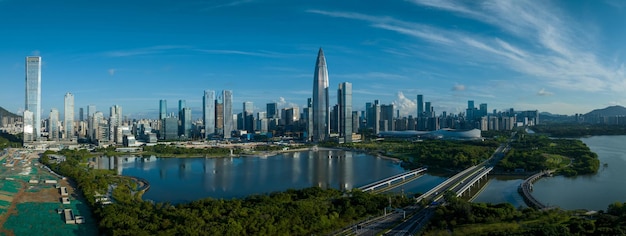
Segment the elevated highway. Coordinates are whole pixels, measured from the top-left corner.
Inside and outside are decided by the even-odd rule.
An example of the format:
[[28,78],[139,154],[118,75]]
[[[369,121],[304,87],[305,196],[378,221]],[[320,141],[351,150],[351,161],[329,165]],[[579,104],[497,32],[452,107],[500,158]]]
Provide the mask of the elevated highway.
[[[413,235],[421,230],[428,222],[433,215],[437,205],[444,203],[443,197],[445,192],[450,191],[454,192],[457,196],[461,196],[482,179],[492,170],[494,165],[501,159],[509,148],[504,144],[497,148],[490,158],[477,165],[472,166],[456,174],[420,196],[415,198],[416,203],[426,202],[426,206],[422,207],[419,203],[404,208],[404,214],[390,214],[373,219],[354,225],[354,227],[343,231],[338,234],[345,235],[347,231],[351,235],[377,235],[382,230],[389,226],[391,222],[405,220],[383,234],[388,235]],[[407,172],[402,174],[390,177],[358,188],[364,191],[371,191],[381,186],[389,185],[394,181],[411,176],[412,173]],[[426,170],[426,168],[413,170],[420,173]],[[402,177],[405,173],[407,175]]]
[[423,173],[428,169],[426,168],[419,168],[414,170],[413,170],[389,177],[369,184],[363,186],[358,188],[359,189],[364,192],[372,191],[380,187],[385,186],[389,186],[396,182],[400,180],[404,181],[405,179],[409,177],[413,177]]

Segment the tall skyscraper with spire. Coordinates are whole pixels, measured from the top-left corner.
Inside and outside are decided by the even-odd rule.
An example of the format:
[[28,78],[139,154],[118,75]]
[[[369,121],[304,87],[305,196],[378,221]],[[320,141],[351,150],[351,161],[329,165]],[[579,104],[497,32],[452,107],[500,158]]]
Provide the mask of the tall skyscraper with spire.
[[312,121],[313,123],[313,131],[312,135],[314,143],[315,142],[323,141],[327,139],[330,133],[329,116],[329,96],[328,92],[329,84],[327,66],[322,48],[320,48],[318,54],[316,62],[314,74],[312,103],[313,113]]
[[25,74],[26,72],[25,85],[25,110],[32,112],[32,118],[33,116],[32,125],[32,130],[25,130],[25,132],[29,131],[32,132],[32,140],[39,140],[41,133],[41,68],[42,62],[41,57],[37,56],[27,56],[26,59]]

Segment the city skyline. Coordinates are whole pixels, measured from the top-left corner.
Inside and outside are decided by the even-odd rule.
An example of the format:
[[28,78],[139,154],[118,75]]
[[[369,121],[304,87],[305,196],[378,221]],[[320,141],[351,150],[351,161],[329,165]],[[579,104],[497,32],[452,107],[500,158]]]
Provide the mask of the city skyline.
[[[42,56],[41,87],[41,108],[36,112],[45,115],[53,108],[62,109],[64,93],[73,93],[75,108],[84,108],[91,104],[102,110],[119,103],[131,118],[158,118],[160,100],[186,100],[193,112],[202,111],[202,92],[208,89],[233,91],[233,104],[253,102],[255,112],[263,111],[265,104],[275,102],[281,107],[297,106],[304,109],[310,96],[311,56],[321,46],[328,58],[330,91],[335,91],[338,83],[347,81],[353,84],[353,110],[365,110],[365,103],[377,100],[382,104],[394,104],[404,116],[417,113],[416,94],[423,94],[438,114],[464,112],[467,99],[489,104],[490,109],[539,110],[562,114],[585,113],[596,108],[626,103],[623,93],[626,89],[624,51],[619,46],[626,38],[625,31],[614,22],[624,22],[626,6],[614,1],[604,1],[588,4],[568,1],[516,2],[484,1],[472,3],[453,1],[434,2],[423,0],[385,2],[384,6],[373,1],[354,2],[226,1],[203,3],[156,1],[148,8],[140,4],[117,1],[62,4],[39,1],[32,3],[9,0],[0,2],[0,15],[7,19],[21,19],[20,9],[30,8],[29,17],[22,21],[0,20],[0,34],[8,36],[1,40],[0,77],[3,82],[0,105],[12,112],[24,111],[24,105],[13,101],[23,96],[24,56]],[[236,104],[232,112],[237,113],[243,108]],[[336,101],[335,93],[331,93],[330,101]],[[116,19],[108,17],[114,12]]]

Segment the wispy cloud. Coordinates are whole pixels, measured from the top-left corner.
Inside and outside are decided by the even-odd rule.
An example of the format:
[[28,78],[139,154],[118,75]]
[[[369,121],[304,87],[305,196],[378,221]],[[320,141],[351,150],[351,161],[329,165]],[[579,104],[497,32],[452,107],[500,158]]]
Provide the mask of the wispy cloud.
[[[505,33],[498,37],[465,31],[462,27],[453,29],[436,27],[402,20],[387,16],[377,16],[351,12],[339,12],[316,10],[310,10],[306,12],[334,17],[365,21],[372,27],[386,30],[409,36],[435,46],[434,50],[468,59],[461,61],[450,61],[446,63],[464,63],[471,61],[471,66],[483,66],[496,64],[544,82],[547,86],[576,91],[626,91],[626,78],[623,74],[622,63],[608,62],[600,59],[593,49],[598,44],[591,36],[587,36],[582,26],[547,2],[508,1],[490,0],[481,2],[441,0],[410,0],[417,5],[451,13],[465,18],[483,23]],[[410,52],[396,51],[387,51],[404,57]]]
[[161,45],[157,46],[149,47],[134,49],[124,50],[120,50],[105,52],[104,55],[110,57],[128,57],[133,56],[146,55],[161,54],[177,50],[189,48],[188,46],[174,45]]
[[465,85],[459,84],[455,84],[452,89],[454,91],[464,91],[466,89]]
[[213,0],[209,2],[216,5],[211,5],[206,7],[200,10],[203,11],[213,10],[215,9],[227,7],[233,7],[248,3],[253,2],[253,0],[238,0],[234,1],[228,1],[221,3],[219,3],[215,4]]
[[390,73],[380,72],[368,72],[364,73],[342,74],[334,74],[333,76],[334,78],[355,79],[365,79],[384,80],[405,80],[408,78],[407,77],[403,75]]
[[244,55],[248,56],[269,57],[279,57],[286,56],[286,54],[283,54],[275,52],[267,51],[258,51],[254,52],[250,51],[232,50],[212,49],[211,49],[194,49],[194,51],[210,54],[214,54],[233,55]]
[[112,76],[115,75],[116,71],[116,69],[112,68],[110,69],[108,69],[109,76],[110,75]]

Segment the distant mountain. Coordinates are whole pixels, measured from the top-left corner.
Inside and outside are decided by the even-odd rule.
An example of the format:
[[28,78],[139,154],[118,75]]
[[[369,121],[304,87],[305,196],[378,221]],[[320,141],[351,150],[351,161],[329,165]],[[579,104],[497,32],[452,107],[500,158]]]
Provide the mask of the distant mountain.
[[0,107],[0,117],[19,117],[19,115],[17,115],[8,111],[2,107]]
[[584,115],[586,116],[591,117],[604,116],[602,117],[617,116],[626,116],[626,108],[622,106],[617,105],[615,106],[611,106],[601,109],[596,109]]

